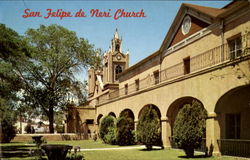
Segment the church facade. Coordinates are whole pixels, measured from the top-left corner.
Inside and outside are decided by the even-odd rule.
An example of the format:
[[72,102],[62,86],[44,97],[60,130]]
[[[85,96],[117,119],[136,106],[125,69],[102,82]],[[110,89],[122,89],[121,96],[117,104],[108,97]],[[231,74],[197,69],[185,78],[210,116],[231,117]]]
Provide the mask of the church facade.
[[190,103],[194,100],[199,101],[207,111],[208,115],[206,122],[206,135],[204,138],[204,143],[208,150],[214,154],[233,154],[241,156],[250,155],[250,153],[245,153],[250,147],[250,45],[250,3],[247,1],[234,1],[222,8],[213,8],[188,4],[182,4],[159,50],[134,65],[129,67],[129,53],[122,52],[122,40],[119,35],[118,31],[116,31],[111,42],[111,46],[108,51],[104,54],[103,63],[103,68],[98,70],[93,69],[89,69],[88,73],[89,97],[87,106],[72,107],[68,115],[68,132],[77,132],[83,123],[89,127],[89,132],[98,132],[98,128],[102,117],[109,115],[117,117],[124,111],[129,112],[135,123],[135,130],[141,110],[148,105],[152,106],[158,111],[161,122],[161,129],[162,141],[165,147],[173,147],[171,140],[174,121],[181,107],[185,104]]

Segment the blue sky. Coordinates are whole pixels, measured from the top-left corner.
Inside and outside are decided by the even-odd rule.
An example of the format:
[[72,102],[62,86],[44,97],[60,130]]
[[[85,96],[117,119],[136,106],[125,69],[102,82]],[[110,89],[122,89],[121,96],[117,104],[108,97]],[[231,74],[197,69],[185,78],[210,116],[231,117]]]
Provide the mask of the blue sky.
[[[47,0],[43,1],[21,0],[15,1],[0,1],[0,22],[13,29],[22,35],[23,35],[28,28],[38,28],[40,24],[48,25],[53,24],[57,24],[76,32],[79,37],[83,37],[89,40],[90,43],[94,44],[96,48],[100,48],[104,51],[108,50],[112,38],[116,28],[118,28],[119,33],[123,40],[123,52],[130,51],[130,66],[136,63],[154,52],[158,50],[174,18],[180,7],[181,3],[189,3],[206,6],[220,8],[231,2],[229,1],[153,1],[86,1],[82,0],[76,1],[64,1],[60,0],[52,1]],[[46,19],[42,17],[35,17],[23,18],[24,11],[27,7],[31,11],[41,12],[41,15],[46,16],[47,14],[46,9],[51,9],[55,11],[58,9],[65,11],[74,13],[81,9],[86,13],[87,17],[70,17],[62,19],[53,17]],[[90,9],[98,9],[101,11],[109,11],[112,16],[117,9],[123,9],[128,12],[137,12],[143,10],[146,16],[145,18],[121,18],[115,21],[113,17],[109,18],[102,17],[90,17]],[[86,78],[86,71],[82,71],[81,73],[78,73],[77,77],[82,80]]]

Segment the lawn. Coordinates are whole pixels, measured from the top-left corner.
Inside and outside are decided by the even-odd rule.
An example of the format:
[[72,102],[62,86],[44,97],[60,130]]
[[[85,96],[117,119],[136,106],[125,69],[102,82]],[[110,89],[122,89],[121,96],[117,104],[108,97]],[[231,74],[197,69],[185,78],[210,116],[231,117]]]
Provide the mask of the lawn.
[[[133,149],[131,150],[117,150],[97,151],[86,151],[83,153],[86,160],[186,160],[188,159],[184,157],[184,152],[183,152],[179,150],[167,149],[161,150],[145,151],[138,149]],[[202,158],[202,154],[200,153],[196,153],[195,160],[236,160],[236,158],[228,157],[216,157]]]
[[[180,150],[168,149],[161,150],[145,151],[141,149],[120,149],[118,150],[105,150],[87,151],[81,152],[78,154],[83,154],[85,158],[85,160],[180,160],[184,159],[182,160],[188,159],[184,157],[184,152]],[[23,154],[33,148],[34,149],[35,147],[30,144],[29,145],[25,145],[25,143],[10,143],[8,144],[0,144],[1,148],[3,152],[3,155],[8,155],[3,158],[4,159],[5,158],[9,160],[20,160],[18,159],[31,160],[36,158],[34,157],[30,157],[29,154]],[[74,146],[79,145],[77,146],[81,146],[81,149],[105,148],[119,148],[119,146],[110,145],[104,144],[100,141],[93,142],[95,141],[91,140],[85,140],[83,141],[65,141],[47,142],[50,144],[66,144]],[[195,160],[235,160],[238,158],[226,157],[218,157],[202,158],[202,153],[196,153],[196,155]],[[5,153],[9,151],[19,151],[19,154],[7,154]]]

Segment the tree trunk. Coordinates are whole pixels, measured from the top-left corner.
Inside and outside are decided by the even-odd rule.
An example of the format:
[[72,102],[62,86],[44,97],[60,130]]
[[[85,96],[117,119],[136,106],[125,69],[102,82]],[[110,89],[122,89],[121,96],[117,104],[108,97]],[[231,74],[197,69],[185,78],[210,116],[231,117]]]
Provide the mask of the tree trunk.
[[54,120],[54,116],[53,107],[49,107],[49,117],[48,115],[49,121],[49,131],[50,133],[54,133],[54,125],[53,127]]
[[146,147],[146,149],[150,151],[151,149],[152,151],[152,145],[151,144],[147,144]]
[[190,147],[185,147],[187,148],[184,148],[185,153],[188,158],[190,158],[194,157],[194,148]]

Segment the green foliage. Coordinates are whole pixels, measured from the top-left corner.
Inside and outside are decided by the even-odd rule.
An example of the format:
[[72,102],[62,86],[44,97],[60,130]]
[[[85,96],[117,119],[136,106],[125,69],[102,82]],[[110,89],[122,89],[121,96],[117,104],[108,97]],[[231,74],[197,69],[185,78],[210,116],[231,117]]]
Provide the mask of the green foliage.
[[50,132],[53,133],[54,131],[53,125],[54,121],[54,110],[61,110],[68,102],[66,95],[70,93],[78,96],[79,100],[83,99],[80,89],[81,83],[75,80],[75,73],[81,69],[91,66],[101,61],[101,57],[97,56],[97,52],[91,44],[85,39],[77,37],[75,32],[69,30],[61,26],[55,25],[46,26],[42,25],[37,29],[28,29],[25,36],[27,43],[28,41],[29,47],[30,57],[22,59],[22,63],[15,68],[19,76],[20,76],[25,87],[25,96],[24,101],[29,103],[29,105],[35,108],[39,108],[42,113],[48,117],[50,125]]
[[134,126],[133,128],[134,123],[132,118],[123,116],[121,117],[117,120],[117,144],[122,146],[125,145],[131,145],[135,144],[135,139],[133,130]]
[[201,145],[203,135],[204,137],[206,123],[206,119],[207,115],[206,111],[203,107],[202,104],[197,101],[194,100],[191,105],[189,104],[185,104],[184,106],[179,112],[177,116],[174,124],[173,133],[173,139],[174,141],[178,146],[179,147],[183,149],[188,157],[192,157],[194,153],[194,149],[200,147]]
[[14,138],[15,134],[15,129],[14,124],[16,120],[15,117],[14,102],[18,100],[16,94],[22,87],[21,79],[13,71],[14,67],[19,63],[19,57],[26,56],[27,52],[26,47],[25,49],[26,44],[22,37],[18,35],[15,31],[7,27],[3,24],[0,24],[0,83],[0,139],[1,142],[10,142],[10,140]]
[[64,133],[64,126],[62,125],[56,125],[56,129],[57,133]]
[[25,129],[23,130],[27,131],[25,132],[29,134],[32,133],[32,128],[31,124],[27,124],[25,127]]
[[148,150],[151,150],[153,145],[157,145],[160,146],[162,145],[161,138],[161,129],[160,118],[159,118],[156,110],[151,106],[144,107],[139,118],[137,130],[137,140],[146,146]]
[[109,115],[105,117],[104,117],[101,123],[100,130],[100,138],[105,142],[103,143],[112,144],[116,144],[116,121],[114,117]]
[[65,160],[85,160],[84,156],[80,154],[74,153],[70,154],[69,156],[67,156]]
[[3,143],[8,143],[15,137],[16,133],[16,128],[14,127],[15,119],[15,115],[8,104],[5,102],[7,101],[1,98],[0,99],[0,142]]

